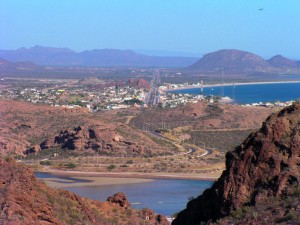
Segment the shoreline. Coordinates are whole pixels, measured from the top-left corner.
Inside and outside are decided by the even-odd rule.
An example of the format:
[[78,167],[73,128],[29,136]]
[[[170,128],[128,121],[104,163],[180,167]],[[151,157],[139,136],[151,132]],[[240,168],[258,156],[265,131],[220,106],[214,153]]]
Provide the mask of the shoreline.
[[[235,83],[235,82],[228,83],[224,83],[223,86],[230,86],[234,85],[236,86],[249,85],[253,85],[270,84],[283,84],[296,83],[300,83],[300,81],[267,81],[265,82],[247,82],[243,83],[239,82]],[[180,87],[172,89],[168,89],[164,90],[166,92],[182,90],[196,89],[201,88],[201,85],[196,85],[198,86],[192,85],[187,85],[189,86]],[[223,85],[221,84],[205,84],[207,85],[203,85],[203,88],[215,87],[219,87]]]
[[55,170],[46,170],[44,171],[36,171],[34,172],[42,173],[51,174],[55,176],[60,176],[62,177],[39,178],[37,179],[43,180],[48,185],[55,188],[62,188],[78,186],[93,186],[98,185],[102,186],[107,185],[130,184],[134,184],[154,181],[156,179],[185,180],[214,181],[218,179],[221,174],[186,174],[150,173],[126,172],[121,173],[115,172],[97,172],[87,171]]

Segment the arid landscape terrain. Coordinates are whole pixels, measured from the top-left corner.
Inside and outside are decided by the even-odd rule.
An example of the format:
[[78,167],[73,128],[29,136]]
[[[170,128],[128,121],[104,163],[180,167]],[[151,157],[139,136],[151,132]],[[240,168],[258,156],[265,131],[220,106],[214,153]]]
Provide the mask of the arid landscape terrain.
[[[244,141],[234,150],[226,153],[226,169],[222,172],[225,153],[216,148],[201,157],[196,155],[205,150],[192,141],[183,144],[177,140],[193,138],[186,130],[187,125],[170,127],[168,131],[160,129],[158,134],[152,136],[150,131],[142,130],[130,125],[135,119],[144,118],[143,111],[131,116],[131,121],[120,122],[129,116],[113,113],[109,113],[110,124],[116,123],[123,128],[129,126],[134,137],[114,127],[100,120],[104,113],[94,115],[86,111],[54,108],[7,100],[1,100],[3,118],[1,131],[2,155],[6,160],[1,159],[1,197],[4,201],[1,217],[2,224],[14,224],[22,221],[27,225],[35,221],[39,224],[107,224],[111,223],[124,224],[140,224],[146,221],[150,224],[169,224],[165,218],[147,209],[139,211],[132,209],[124,194],[120,193],[108,198],[107,202],[101,202],[85,199],[66,191],[53,190],[34,177],[32,169],[13,161],[16,160],[31,164],[35,169],[42,170],[56,169],[63,173],[74,169],[79,175],[81,171],[98,172],[103,177],[103,171],[116,171],[115,176],[133,177],[135,172],[142,172],[151,177],[151,171],[158,175],[190,173],[195,176],[186,176],[195,179],[210,177],[212,172],[222,173],[220,178],[203,194],[189,202],[186,209],[180,212],[172,224],[196,224],[200,221],[219,224],[238,223],[255,224],[296,223],[299,219],[299,148],[299,103],[282,110],[257,107],[257,110],[246,111],[238,106],[218,105],[222,110],[227,111],[226,117],[221,113],[213,120],[216,127],[212,127],[211,120],[207,127],[203,126],[203,132],[209,132],[210,136],[220,140],[236,134],[231,132],[222,138],[219,129],[236,129],[257,130],[246,137]],[[202,103],[187,113],[182,112],[178,109],[164,111],[165,120],[179,114],[187,118],[198,116],[198,120],[205,124],[205,119],[200,117],[209,105]],[[224,126],[218,120],[227,118],[228,123],[235,112],[245,116],[239,122],[236,118],[230,127]],[[261,120],[266,120],[260,129],[255,129],[258,124],[252,122],[251,111],[261,114]],[[59,123],[63,117],[65,121],[72,122],[81,117],[81,123],[74,128],[68,128],[68,123]],[[47,133],[40,134],[43,129],[40,121],[48,116]],[[181,151],[186,151],[187,146],[197,150],[185,155],[180,155]],[[144,150],[147,146],[148,151],[133,151],[131,142]],[[121,162],[121,156],[115,155],[116,151],[124,154],[125,162]],[[105,147],[98,150],[92,147],[98,143]],[[65,118],[63,111],[68,112],[73,118]],[[96,120],[98,126],[105,127],[105,132],[96,128]],[[60,132],[48,130],[55,125]],[[174,145],[174,151],[169,150],[168,145]],[[12,118],[16,123],[14,127],[10,124]],[[30,139],[31,135],[35,135],[35,142]],[[196,133],[199,140],[205,140]],[[30,132],[33,127],[37,132]],[[16,148],[24,151],[15,152]],[[12,135],[17,130],[17,136]],[[25,143],[19,146],[15,143]],[[52,135],[56,135],[53,142]],[[30,124],[26,119],[30,118]]]
[[73,109],[46,106],[8,100],[1,100],[1,152],[3,156],[10,155],[23,162],[35,165],[38,170],[48,169],[72,169],[81,171],[116,172],[142,172],[146,174],[153,173],[199,174],[199,180],[201,175],[220,174],[224,167],[224,161],[225,153],[241,143],[251,132],[256,130],[271,113],[278,110],[277,108],[255,107],[244,107],[235,105],[211,104],[203,102],[188,105],[172,109],[136,109],[132,108],[123,110],[106,111],[93,113],[81,108]]

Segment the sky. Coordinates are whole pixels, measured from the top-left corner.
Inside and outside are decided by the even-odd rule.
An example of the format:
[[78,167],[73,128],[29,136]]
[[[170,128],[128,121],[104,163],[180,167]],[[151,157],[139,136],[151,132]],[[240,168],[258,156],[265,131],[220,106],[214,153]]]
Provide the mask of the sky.
[[21,47],[28,48],[37,45],[52,47],[66,47],[78,51],[108,48],[122,49],[157,50],[168,52],[198,54],[200,55],[222,49],[237,49],[252,52],[267,58],[277,54],[300,60],[300,0],[294,0],[163,0],[31,0],[27,1],[21,0],[0,0],[0,49],[17,49]]

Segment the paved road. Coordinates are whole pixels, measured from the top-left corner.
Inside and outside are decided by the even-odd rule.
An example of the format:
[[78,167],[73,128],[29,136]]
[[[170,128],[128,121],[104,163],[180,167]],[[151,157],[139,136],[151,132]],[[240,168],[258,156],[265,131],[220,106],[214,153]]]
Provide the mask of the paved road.
[[[155,137],[157,137],[165,140],[166,141],[178,144],[182,146],[187,150],[188,150],[187,152],[176,154],[168,157],[180,156],[184,155],[191,154],[195,153],[197,151],[196,148],[190,147],[191,146],[186,146],[169,138],[165,137],[161,134],[154,131],[149,131],[148,133]],[[207,155],[209,155],[213,153],[213,150],[209,149],[208,149],[200,148],[205,151],[204,153],[198,156],[195,156],[198,158],[203,157]]]

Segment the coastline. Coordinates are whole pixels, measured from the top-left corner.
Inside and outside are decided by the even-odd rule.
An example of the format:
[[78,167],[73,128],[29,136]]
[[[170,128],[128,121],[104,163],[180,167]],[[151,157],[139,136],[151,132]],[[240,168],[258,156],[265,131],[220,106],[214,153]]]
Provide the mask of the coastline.
[[[264,82],[247,82],[243,83],[239,82],[235,83],[235,82],[228,83],[224,83],[223,86],[229,86],[236,85],[234,86],[251,85],[269,84],[278,84],[295,83],[300,83],[300,81],[268,81]],[[189,85],[187,86],[170,89],[163,90],[166,92],[182,90],[197,89],[202,87],[200,85],[194,86],[196,85]],[[203,88],[215,87],[219,87],[223,85],[221,84],[205,84],[207,85],[203,85]]]
[[46,178],[38,178],[45,182],[48,185],[55,188],[63,188],[77,186],[82,186],[107,185],[130,184],[141,183],[154,181],[156,179],[197,180],[215,181],[220,177],[221,173],[215,174],[180,174],[158,173],[151,173],[125,172],[121,173],[111,172],[95,172],[77,171],[65,170],[67,171],[57,170],[48,170],[44,171],[35,171],[41,173],[46,173],[62,177]]

